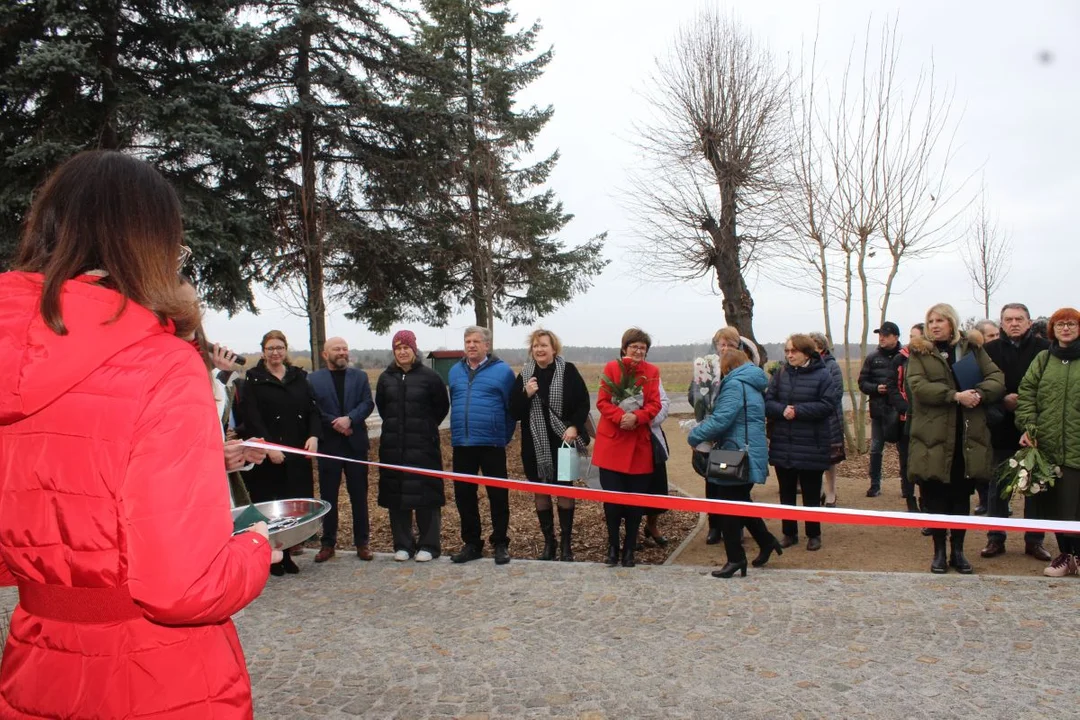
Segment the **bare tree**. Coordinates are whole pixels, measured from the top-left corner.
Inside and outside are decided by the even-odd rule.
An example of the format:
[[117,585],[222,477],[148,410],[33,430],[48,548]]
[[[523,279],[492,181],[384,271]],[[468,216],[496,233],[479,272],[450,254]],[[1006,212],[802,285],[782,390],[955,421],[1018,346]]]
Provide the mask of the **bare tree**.
[[711,277],[724,300],[725,321],[753,341],[753,301],[745,274],[779,232],[773,208],[782,188],[779,178],[789,144],[787,113],[789,77],[778,68],[770,52],[732,19],[711,11],[702,11],[678,32],[667,56],[657,59],[650,97],[656,116],[638,130],[647,167],[634,178],[629,204],[638,221],[638,269],[644,278],[666,282]]
[[1000,286],[1007,274],[1009,267],[1008,260],[1011,253],[1011,241],[1008,234],[1000,228],[996,219],[992,217],[987,208],[985,186],[981,191],[967,235],[963,255],[963,260],[972,284],[974,299],[983,306],[983,317],[990,317],[990,301],[993,294]]
[[[884,22],[876,35],[869,24],[860,45],[855,45],[837,84],[826,83],[824,96],[818,86],[815,38],[809,73],[804,70],[790,116],[794,142],[790,190],[783,205],[789,244],[805,278],[809,268],[821,297],[827,332],[831,327],[831,297],[843,303],[843,346],[849,401],[856,410],[854,426],[847,436],[860,451],[866,448],[866,398],[857,391],[856,375],[868,352],[867,338],[874,324],[884,322],[901,263],[928,256],[953,242],[948,230],[965,205],[958,201],[963,184],[951,185],[949,169],[955,125],[951,116],[952,92],[937,89],[932,66],[920,70],[913,81],[904,84],[898,76],[900,49],[896,20]],[[860,322],[858,358],[849,355],[855,322]],[[871,321],[872,297],[879,287],[878,317]]]

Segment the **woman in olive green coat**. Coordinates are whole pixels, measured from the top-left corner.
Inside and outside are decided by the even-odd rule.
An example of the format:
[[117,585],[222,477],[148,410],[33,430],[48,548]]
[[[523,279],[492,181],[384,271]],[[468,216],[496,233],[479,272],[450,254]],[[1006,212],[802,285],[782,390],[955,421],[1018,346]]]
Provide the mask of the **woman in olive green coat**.
[[[1039,496],[1036,505],[1038,516],[1049,519],[1072,521],[1080,520],[1080,341],[1080,311],[1064,307],[1053,314],[1048,323],[1048,335],[1052,346],[1038,355],[1032,362],[1019,387],[1015,422],[1018,429],[1024,433],[1020,445],[1030,446],[1034,440],[1047,461],[1061,468],[1062,474],[1052,488]],[[1080,535],[1056,533],[1060,553],[1043,572],[1051,578],[1077,574],[1080,561]],[[1034,429],[1034,438],[1029,436],[1028,429]]]
[[[926,336],[911,342],[907,375],[911,420],[908,466],[909,477],[920,485],[925,508],[930,513],[968,515],[975,479],[989,480],[993,471],[991,440],[985,414],[985,407],[1001,400],[1005,391],[1004,376],[982,348],[982,336],[976,331],[960,333],[958,314],[949,304],[937,304],[926,315]],[[951,533],[951,556],[946,560],[946,529],[936,529],[932,531],[935,551],[930,571],[943,574],[950,565],[963,574],[971,574],[972,568],[962,552],[966,531],[953,529]],[[969,389],[961,390],[953,366],[970,354],[977,366],[980,379]]]

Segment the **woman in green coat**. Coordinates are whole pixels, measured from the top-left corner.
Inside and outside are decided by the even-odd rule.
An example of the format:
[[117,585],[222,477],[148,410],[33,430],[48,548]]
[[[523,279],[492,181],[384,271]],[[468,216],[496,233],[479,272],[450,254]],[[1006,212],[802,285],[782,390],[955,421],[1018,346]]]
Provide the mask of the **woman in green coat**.
[[[1004,395],[1004,376],[982,348],[982,336],[977,331],[961,334],[957,311],[946,303],[931,307],[926,316],[926,336],[911,342],[907,374],[911,420],[908,465],[908,476],[920,486],[925,508],[930,513],[968,515],[975,479],[989,480],[992,470],[992,448],[985,412],[987,406],[1001,400]],[[934,552],[931,573],[944,573],[950,565],[962,574],[969,574],[973,569],[962,552],[966,531],[953,529],[951,533],[951,556],[946,560],[946,529],[933,529]]]
[[[1063,308],[1053,314],[1048,323],[1048,337],[1051,342],[1051,349],[1042,351],[1031,363],[1019,387],[1015,420],[1017,428],[1023,432],[1020,445],[1027,446],[1037,443],[1040,451],[1049,462],[1060,467],[1062,474],[1053,487],[1039,498],[1036,506],[1040,517],[1057,520],[1080,521],[1080,341],[1080,312],[1072,308]],[[1080,554],[1080,535],[1056,533],[1059,554],[1044,571],[1045,576],[1056,577],[1077,574]],[[1028,435],[1033,428],[1034,438]]]

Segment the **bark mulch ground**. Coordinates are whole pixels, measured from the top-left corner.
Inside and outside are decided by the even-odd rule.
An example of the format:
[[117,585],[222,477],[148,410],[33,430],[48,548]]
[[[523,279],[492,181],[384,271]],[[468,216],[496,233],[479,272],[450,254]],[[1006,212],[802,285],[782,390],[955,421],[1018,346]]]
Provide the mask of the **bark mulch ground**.
[[[510,551],[513,558],[536,558],[542,550],[543,540],[539,527],[532,493],[512,492],[510,496]],[[607,550],[607,537],[602,505],[595,502],[578,501],[574,524],[573,545],[576,561],[604,562]],[[635,558],[641,563],[662,564],[667,558],[697,526],[698,514],[670,511],[660,515],[658,522],[661,533],[668,538],[668,545],[661,549],[649,540]],[[370,468],[368,501],[371,533],[370,548],[376,552],[394,552],[387,510],[377,506],[378,469]],[[455,553],[461,546],[459,517],[454,502],[453,481],[445,481],[447,502],[442,515],[442,554]],[[337,547],[339,552],[353,550],[351,504],[342,481],[339,516],[340,520]],[[521,463],[519,436],[515,437],[507,449],[509,477],[521,479],[526,478]],[[490,515],[485,489],[480,490],[480,509],[485,539],[490,532]],[[452,451],[448,430],[442,430],[443,466],[451,468]],[[372,460],[378,460],[379,439],[372,439],[369,454]],[[485,542],[485,556],[491,556],[493,548]],[[319,542],[314,538],[306,546],[317,549]],[[556,532],[558,536],[558,522],[556,518]]]

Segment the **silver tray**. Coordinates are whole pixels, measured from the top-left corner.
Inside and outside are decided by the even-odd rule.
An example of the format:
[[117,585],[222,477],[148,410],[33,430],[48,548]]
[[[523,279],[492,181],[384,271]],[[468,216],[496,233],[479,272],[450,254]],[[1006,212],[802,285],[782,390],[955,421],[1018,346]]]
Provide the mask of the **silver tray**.
[[[280,550],[302,543],[319,532],[322,526],[322,519],[331,508],[328,502],[316,499],[289,499],[257,503],[253,506],[268,519],[270,542],[273,549]],[[232,507],[232,516],[234,520],[245,510],[247,506]]]

